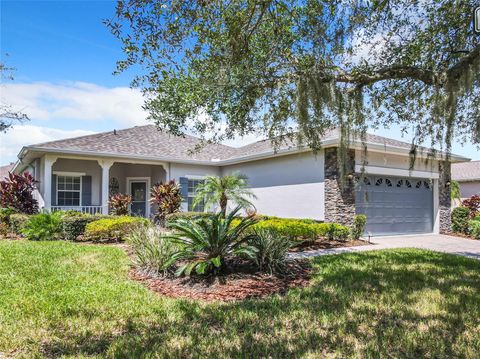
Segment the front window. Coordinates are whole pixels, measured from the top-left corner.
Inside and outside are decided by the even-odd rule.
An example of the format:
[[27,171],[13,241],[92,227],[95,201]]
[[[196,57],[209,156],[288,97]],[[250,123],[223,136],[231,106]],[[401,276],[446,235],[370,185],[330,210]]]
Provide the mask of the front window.
[[204,182],[203,180],[195,179],[189,179],[188,182],[188,195],[187,199],[188,203],[188,211],[200,212],[204,212],[205,208],[205,207],[203,202],[199,203],[193,209],[193,204],[197,191],[197,186],[203,183]]
[[73,176],[60,176],[60,174],[57,178],[57,204],[60,206],[80,206],[81,182],[81,177]]

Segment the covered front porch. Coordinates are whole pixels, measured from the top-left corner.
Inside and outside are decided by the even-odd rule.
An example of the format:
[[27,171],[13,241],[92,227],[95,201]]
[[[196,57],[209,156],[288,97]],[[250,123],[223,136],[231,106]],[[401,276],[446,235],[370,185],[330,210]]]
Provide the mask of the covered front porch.
[[109,197],[116,193],[130,194],[133,200],[130,209],[132,215],[148,217],[156,210],[149,203],[151,185],[169,180],[168,166],[164,163],[144,161],[134,162],[127,159],[111,159],[56,157],[45,155],[41,162],[41,168],[40,191],[43,195],[43,207],[47,210],[55,211],[64,210],[74,210],[91,214],[109,214]]

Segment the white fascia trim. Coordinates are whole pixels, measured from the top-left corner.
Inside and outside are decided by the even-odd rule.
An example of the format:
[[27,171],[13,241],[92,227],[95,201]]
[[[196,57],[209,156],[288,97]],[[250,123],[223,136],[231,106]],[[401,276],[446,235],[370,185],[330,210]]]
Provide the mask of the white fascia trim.
[[456,182],[462,183],[475,182],[480,181],[480,177],[476,178],[460,179],[451,178],[453,179],[451,180],[458,181]]
[[[409,170],[393,168],[382,167],[374,166],[365,166],[364,170],[366,174],[373,174],[391,176],[407,177],[418,178],[423,178],[438,179],[440,174],[433,172],[414,170]],[[360,173],[362,170],[362,165],[355,165],[355,171]]]
[[[158,163],[159,162],[170,162],[188,164],[211,165],[219,166],[219,165],[211,161],[197,160],[179,160],[172,158],[135,155],[101,152],[86,151],[63,149],[56,149],[36,147],[25,147],[26,150],[49,153],[64,154],[76,155],[81,156],[89,156],[102,158],[107,157],[114,159],[125,159],[149,161]],[[19,156],[22,154],[23,150],[22,150]]]
[[[222,160],[180,160],[168,157],[159,157],[135,155],[101,152],[86,151],[63,149],[55,149],[29,146],[23,148],[19,154],[20,161],[28,150],[51,153],[80,155],[85,155],[97,157],[105,157],[129,159],[147,160],[154,162],[171,162],[185,164],[191,164],[213,166],[222,166],[235,164],[285,155],[297,153],[308,152],[312,149],[305,147],[295,147],[287,149],[283,149],[276,151],[270,151]],[[372,143],[366,143],[367,150],[385,153],[405,155],[410,155],[410,149],[402,147]],[[325,148],[339,145],[339,139],[331,139],[322,141],[321,146]],[[471,159],[453,154],[449,157],[451,162],[464,162],[469,161]],[[363,144],[359,141],[352,141],[349,146],[353,149],[363,149]],[[426,158],[428,153],[420,152],[417,155],[418,158]],[[441,152],[437,154],[440,159],[445,158],[445,153]]]
[[86,173],[84,172],[74,172],[56,171],[51,172],[56,175],[63,176],[70,176],[77,177],[86,176]]

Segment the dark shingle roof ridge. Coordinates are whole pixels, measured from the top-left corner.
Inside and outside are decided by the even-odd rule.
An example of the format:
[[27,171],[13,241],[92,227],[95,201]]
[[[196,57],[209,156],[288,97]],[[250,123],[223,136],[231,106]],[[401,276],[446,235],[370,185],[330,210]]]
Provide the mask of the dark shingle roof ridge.
[[[67,141],[73,141],[88,138],[94,138],[108,134],[113,134],[115,130],[117,134],[127,133],[133,130],[137,129],[142,129],[151,128],[156,131],[162,134],[170,137],[185,138],[193,140],[200,142],[202,139],[193,135],[185,134],[182,136],[177,136],[161,130],[157,128],[154,124],[148,124],[144,125],[139,125],[131,127],[120,129],[114,129],[114,130],[98,132],[80,136],[66,138],[50,141],[33,144],[27,147],[44,147],[51,144],[61,143]],[[227,148],[231,150],[236,150],[237,148],[223,144],[212,144],[219,146]]]

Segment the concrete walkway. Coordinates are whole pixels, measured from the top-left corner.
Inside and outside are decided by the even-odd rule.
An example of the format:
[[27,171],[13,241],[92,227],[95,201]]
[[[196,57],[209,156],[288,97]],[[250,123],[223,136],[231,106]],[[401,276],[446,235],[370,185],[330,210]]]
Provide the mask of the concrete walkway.
[[371,239],[371,245],[351,247],[345,247],[329,249],[309,251],[289,254],[291,258],[306,258],[324,255],[363,251],[396,248],[417,248],[449,253],[470,257],[480,260],[480,240],[472,240],[444,235],[411,235],[407,236],[375,237]]

